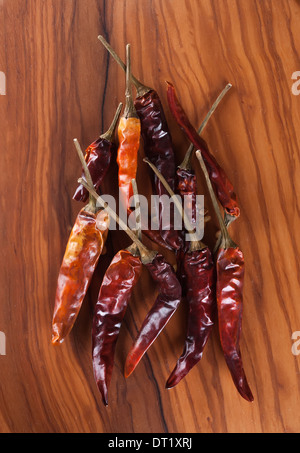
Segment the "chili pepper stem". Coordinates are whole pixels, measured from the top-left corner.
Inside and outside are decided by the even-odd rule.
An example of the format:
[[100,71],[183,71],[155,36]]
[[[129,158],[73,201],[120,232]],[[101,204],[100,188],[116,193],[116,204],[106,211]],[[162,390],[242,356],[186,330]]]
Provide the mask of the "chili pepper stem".
[[132,254],[134,256],[139,256],[140,254],[137,244],[134,241],[126,250]]
[[203,158],[201,152],[197,149],[196,154],[205,177],[206,182],[215,212],[217,216],[220,227],[221,233],[221,237],[220,246],[225,249],[231,247],[236,248],[237,246],[233,241],[230,236],[220,210],[217,199],[214,192]]
[[125,106],[124,115],[123,115],[126,119],[134,117],[134,118],[138,118],[138,116],[135,109],[133,100],[131,84],[132,79],[131,76],[131,48],[130,44],[126,44],[126,88],[125,95],[126,101]]
[[232,216],[226,212],[225,211],[224,220],[225,224],[228,229],[228,226],[237,219],[235,218],[237,217]]
[[109,141],[111,141],[113,137],[116,127],[118,121],[123,105],[124,104],[120,102],[112,122],[109,128],[104,134],[100,135],[100,138],[105,139]]
[[115,212],[114,210],[110,208],[108,204],[103,200],[101,196],[99,196],[92,186],[88,185],[86,181],[81,178],[77,181],[84,186],[95,199],[108,213],[113,219],[115,221],[118,223],[122,230],[126,232],[131,239],[137,246],[139,250],[143,264],[151,263],[155,257],[157,253],[146,248],[143,243],[139,240],[135,234],[126,224]]
[[147,163],[154,172],[170,195],[171,196],[176,207],[182,217],[186,228],[188,232],[193,238],[190,245],[190,251],[198,250],[202,249],[206,247],[202,242],[197,239],[195,232],[195,228],[191,224],[181,204],[178,200],[175,194],[170,187],[167,181],[155,166],[147,157],[142,160]]
[[[232,86],[232,84],[228,83],[219,95],[215,101],[207,114],[198,131],[198,134],[201,135],[201,134],[205,128],[211,117],[220,103]],[[183,161],[182,162],[178,167],[184,170],[191,170],[192,168],[191,162],[194,149],[194,145],[191,143],[185,156]]]
[[134,197],[135,206],[136,226],[136,233],[139,240],[141,240],[142,236],[142,230],[141,217],[141,213],[139,197],[138,191],[137,184],[135,179],[132,179],[132,185]]
[[[124,71],[126,71],[126,66],[125,64],[110,45],[102,35],[99,35],[98,38],[103,45],[111,55]],[[143,96],[150,91],[152,89],[148,87],[141,83],[137,78],[132,75],[131,76],[132,82],[134,85],[137,91],[137,95],[139,96]]]
[[[83,152],[77,139],[76,137],[73,141],[78,155],[82,165],[84,172],[86,180],[91,187],[94,187],[90,172],[86,163]],[[89,202],[85,209],[94,213],[96,212],[96,202],[94,198],[90,194],[89,198]]]

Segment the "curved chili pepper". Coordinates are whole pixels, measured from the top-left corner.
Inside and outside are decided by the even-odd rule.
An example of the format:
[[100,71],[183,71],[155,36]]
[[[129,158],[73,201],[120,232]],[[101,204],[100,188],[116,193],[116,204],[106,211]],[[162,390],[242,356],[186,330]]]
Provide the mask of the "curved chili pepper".
[[243,297],[244,271],[244,259],[242,251],[237,247],[230,247],[225,249],[221,247],[218,251],[217,256],[217,299],[220,340],[227,365],[231,373],[235,386],[243,398],[250,402],[254,399],[246,378],[245,372],[243,367],[239,344],[240,340],[242,323]]
[[93,366],[94,376],[99,390],[102,396],[104,404],[108,406],[108,390],[113,370],[115,349],[119,335],[120,329],[126,310],[129,299],[136,284],[140,277],[142,269],[142,264],[140,258],[136,256],[129,250],[121,250],[116,254],[106,272],[101,285],[97,302],[95,307],[92,332]]
[[[187,333],[184,351],[167,382],[167,389],[176,385],[202,357],[203,350],[210,334],[213,324],[212,318],[215,305],[215,288],[214,267],[211,253],[208,247],[199,240],[185,211],[176,201],[176,205],[184,221],[184,224],[191,238],[189,245],[179,251],[177,258],[178,269],[177,272],[183,291],[186,296],[189,308]],[[147,159],[144,159],[150,166],[165,187],[170,196],[174,195],[172,190],[156,167],[151,164]],[[195,187],[191,186],[194,192]]]
[[138,153],[140,144],[141,130],[141,123],[135,110],[132,97],[131,82],[130,45],[127,43],[126,50],[126,58],[127,62],[126,77],[126,103],[124,113],[120,120],[118,128],[119,145],[117,158],[117,162],[119,166],[119,187],[124,196],[124,200],[129,211],[130,208],[129,200],[133,194],[131,181],[136,178]]
[[134,370],[143,356],[158,336],[176,310],[181,300],[181,287],[173,268],[165,259],[161,254],[157,254],[153,260],[145,264],[152,278],[159,288],[159,293],[152,307],[148,313],[134,342],[128,354],[125,365],[125,377],[128,377]]
[[[141,121],[142,129],[142,135],[145,154],[150,160],[159,170],[163,175],[172,189],[175,190],[175,157],[172,139],[166,119],[162,104],[158,94],[155,90],[146,87],[139,83],[138,88],[137,96],[134,102],[137,113]],[[155,185],[155,193],[159,195],[165,194],[166,192],[159,180],[154,177]]]
[[[162,104],[158,94],[155,90],[146,86],[140,82],[132,75],[132,81],[137,91],[137,96],[134,102],[135,109],[141,122],[141,133],[143,140],[144,151],[146,155],[150,160],[160,171],[173,189],[175,189],[175,157],[172,139],[166,119]],[[164,213],[164,207],[162,202],[160,202],[158,215],[159,221],[159,228],[160,234],[167,248],[172,250],[177,251],[183,246],[183,240],[180,231],[174,229],[174,223],[173,212],[171,212],[170,221],[170,226],[163,225]],[[127,70],[124,63],[103,37],[99,35],[99,39],[123,70]],[[155,195],[161,196],[166,194],[164,187],[154,175],[152,181]],[[146,235],[149,236],[148,232],[144,231]]]
[[[85,160],[91,175],[95,190],[98,192],[110,166],[112,155],[116,153],[116,144],[112,141],[117,122],[122,108],[122,103],[120,103],[117,110],[111,125],[106,133],[103,134],[86,149],[85,156]],[[73,197],[73,200],[85,202],[88,198],[88,191],[80,184],[77,188]],[[82,172],[82,176],[84,179],[84,172]]]
[[217,280],[216,289],[219,329],[220,340],[226,362],[231,374],[234,383],[241,396],[250,402],[254,399],[246,378],[240,351],[240,346],[243,300],[244,268],[244,259],[243,254],[239,247],[235,244],[229,235],[227,228],[220,212],[218,204],[206,167],[205,163],[200,151],[197,151],[196,154],[202,168],[215,211],[220,225],[221,233],[221,237],[216,256]]
[[72,329],[79,312],[104,245],[104,233],[108,227],[108,216],[103,210],[96,214],[87,210],[86,206],[80,212],[77,217],[69,238],[61,266],[58,278],[53,317],[52,322],[52,343],[54,344],[62,342]]
[[186,252],[183,259],[183,264],[186,281],[188,310],[188,324],[184,350],[166,383],[166,388],[171,388],[177,385],[200,360],[202,357],[204,348],[206,344],[214,324],[215,304],[216,306],[215,295],[215,278],[214,265],[211,253],[208,247],[199,250],[195,250]]
[[[176,173],[177,178],[176,183],[177,187],[177,191],[183,199],[185,198],[188,202],[187,210],[190,214],[190,216],[192,223],[196,223],[197,213],[197,207],[196,203],[197,187],[196,175],[192,167],[192,158],[194,150],[194,146],[192,142],[188,149],[182,162],[178,167]],[[202,133],[210,119],[213,114],[220,103],[232,86],[229,82],[218,96],[212,105],[208,112],[197,133],[199,135]]]
[[165,259],[162,255],[156,252],[150,251],[144,246],[138,238],[117,215],[94,190],[91,186],[83,182],[84,186],[89,190],[90,194],[94,196],[100,204],[112,217],[131,238],[138,248],[141,256],[142,264],[146,266],[155,283],[158,285],[159,293],[152,307],[146,317],[143,323],[140,331],[127,357],[125,365],[125,376],[128,377],[133,371],[145,353],[160,333],[176,310],[181,300],[181,287],[173,268]]
[[167,97],[169,106],[172,113],[178,124],[184,132],[189,140],[192,142],[196,149],[201,151],[206,166],[209,174],[210,179],[216,192],[217,196],[227,215],[231,218],[237,218],[240,214],[240,210],[238,206],[236,195],[232,185],[224,171],[209,151],[207,144],[194,128],[190,122],[177,97],[174,86],[171,83],[167,82],[168,87],[167,90]]
[[[148,89],[139,83],[137,93],[138,95],[134,102],[137,113],[141,121],[141,127],[144,150],[145,154],[165,178],[172,190],[175,190],[175,159],[172,139],[166,119],[161,101],[156,91],[152,89]],[[159,204],[159,219],[160,233],[165,243],[175,251],[178,251],[183,245],[182,237],[179,231],[174,229],[174,214],[171,210],[170,217],[170,225],[163,227],[164,211],[164,205],[161,201]],[[166,190],[154,173],[152,181],[154,193],[160,197],[167,194]]]

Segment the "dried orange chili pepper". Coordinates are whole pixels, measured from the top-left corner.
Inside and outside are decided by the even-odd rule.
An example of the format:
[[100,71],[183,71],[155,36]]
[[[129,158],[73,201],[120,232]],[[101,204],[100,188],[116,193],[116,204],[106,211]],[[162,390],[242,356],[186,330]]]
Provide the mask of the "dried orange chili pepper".
[[[141,134],[143,141],[143,150],[152,163],[157,167],[173,190],[175,189],[175,156],[172,138],[166,119],[162,103],[158,94],[155,90],[144,85],[132,75],[132,80],[137,92],[137,96],[134,102],[135,109],[141,122]],[[158,244],[176,252],[180,250],[183,246],[183,241],[179,230],[174,229],[174,213],[172,208],[170,214],[170,220],[169,229],[164,226],[164,217],[165,207],[162,198],[158,204],[157,215],[159,227],[159,231],[152,231],[146,228],[142,228],[145,235]],[[102,35],[101,34],[98,38],[122,69],[126,72],[126,66]],[[151,174],[154,193],[160,197],[167,194],[164,187],[154,175]],[[148,219],[148,226],[152,219]]]
[[[89,202],[80,212],[77,217],[69,238],[59,273],[55,300],[55,304],[52,322],[52,344],[61,343],[70,332],[75,322],[78,315],[95,269],[103,249],[109,223],[109,216],[103,211],[97,212],[94,199],[91,196]],[[90,174],[85,175],[92,185]],[[82,153],[82,158],[86,166],[83,155]],[[79,146],[76,140],[75,145]]]
[[197,150],[196,154],[204,174],[216,214],[220,225],[221,233],[221,237],[216,254],[216,259],[217,277],[216,290],[219,332],[221,344],[226,362],[234,383],[241,396],[251,403],[254,399],[247,380],[244,369],[240,349],[240,342],[242,322],[243,300],[244,268],[244,257],[242,251],[234,242],[229,235],[226,225],[220,212],[218,204],[201,152]]
[[124,114],[120,119],[118,130],[119,145],[117,159],[119,167],[119,187],[123,195],[126,206],[129,210],[129,201],[132,195],[133,195],[131,181],[136,178],[138,151],[140,146],[141,128],[141,124],[135,109],[132,96],[131,81],[130,43],[126,45],[126,58],[127,62],[126,77],[126,101]]
[[52,324],[52,343],[61,343],[70,332],[74,324],[79,312],[95,269],[102,251],[104,244],[103,230],[98,229],[101,223],[107,230],[109,218],[103,211],[97,213],[90,211],[88,207],[84,207],[80,212],[77,217],[69,238],[59,273]]

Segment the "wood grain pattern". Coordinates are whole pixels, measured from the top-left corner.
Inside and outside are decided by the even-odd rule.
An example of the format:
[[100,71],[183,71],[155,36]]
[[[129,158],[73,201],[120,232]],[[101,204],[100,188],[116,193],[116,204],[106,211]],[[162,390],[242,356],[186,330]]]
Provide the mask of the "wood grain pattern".
[[[300,396],[300,357],[291,353],[291,333],[300,329],[300,273],[298,236],[300,215],[299,193],[300,97],[291,94],[292,74],[300,68],[299,1],[272,0],[108,0],[4,0],[0,8],[0,70],[6,74],[6,96],[0,96],[1,182],[1,241],[0,330],[6,334],[6,356],[0,356],[0,432],[192,433],[197,432],[296,432],[300,430],[299,410]],[[119,339],[108,409],[103,408],[92,374],[90,333],[93,307],[101,277],[114,252],[129,242],[123,233],[111,232],[107,255],[103,256],[84,305],[73,331],[61,348],[51,346],[51,321],[58,270],[79,205],[71,199],[81,169],[71,140],[76,136],[84,148],[109,126],[118,103],[124,99],[125,76],[96,39],[102,33],[121,56],[125,56],[125,44],[131,42],[133,73],[148,85],[155,87],[162,99],[175,144],[177,163],[181,161],[188,144],[171,117],[166,105],[165,80],[170,80],[177,87],[182,102],[196,127],[200,124],[210,105],[228,80],[234,85],[203,133],[213,152],[232,180],[241,203],[241,218],[231,227],[232,236],[245,252],[246,272],[242,349],[245,369],[256,400],[250,405],[237,394],[224,361],[215,328],[200,364],[174,390],[164,390],[165,382],[182,350],[186,316],[184,302],[130,379],[124,381],[123,370],[126,353],[154,297],[149,275],[145,271],[131,301]],[[138,181],[141,193],[150,195],[149,173],[140,153]],[[103,187],[104,192],[115,193],[116,169],[114,164]],[[214,216],[205,233],[205,239],[212,245],[217,228]],[[204,193],[207,206],[211,208],[199,169],[195,161],[200,193]]]

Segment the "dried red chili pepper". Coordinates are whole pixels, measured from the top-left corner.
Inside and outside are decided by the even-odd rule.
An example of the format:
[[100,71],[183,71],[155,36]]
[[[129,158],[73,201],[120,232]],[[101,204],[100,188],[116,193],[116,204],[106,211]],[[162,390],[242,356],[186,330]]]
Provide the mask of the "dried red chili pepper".
[[[193,171],[192,164],[192,158],[194,150],[194,146],[192,142],[182,162],[178,167],[176,172],[177,178],[177,191],[181,196],[184,199],[188,200],[188,205],[186,208],[187,212],[190,212],[190,216],[192,223],[196,223],[197,213],[196,197],[197,193],[197,184],[195,172]],[[198,135],[201,135],[207,124],[209,120],[215,111],[221,101],[232,86],[231,84],[227,84],[215,101],[207,114],[198,131]]]
[[[186,299],[189,307],[187,332],[184,350],[168,380],[166,386],[168,388],[174,387],[184,378],[191,369],[202,357],[203,351],[212,329],[214,322],[215,302],[215,278],[214,265],[211,252],[207,246],[202,241],[198,240],[192,225],[180,203],[174,202],[182,217],[186,228],[192,240],[189,243],[188,249],[182,249],[180,252],[180,281],[186,295]],[[175,195],[161,174],[150,162],[145,159],[162,183],[171,197]]]
[[196,201],[197,193],[197,183],[196,176],[193,172],[189,170],[184,168],[178,167],[177,170],[177,191],[180,195],[185,204],[186,211],[190,213],[190,218],[191,222],[195,224],[197,217],[197,205]]
[[118,217],[115,213],[95,191],[84,182],[82,182],[92,195],[95,196],[102,207],[106,209],[110,216],[119,223],[121,227],[132,239],[137,246],[140,252],[142,264],[148,269],[154,281],[158,287],[158,295],[144,322],[132,347],[127,357],[125,367],[125,376],[128,377],[133,371],[145,353],[158,336],[176,310],[181,300],[181,287],[173,268],[165,259],[161,254],[148,250],[128,227]]
[[216,256],[217,279],[216,290],[219,328],[219,332],[221,344],[227,365],[229,369],[234,383],[241,396],[250,402],[254,399],[246,378],[241,356],[240,347],[240,342],[242,322],[243,300],[244,268],[244,257],[242,252],[238,246],[234,243],[229,234],[219,209],[218,205],[206,167],[200,151],[197,151],[196,154],[204,174],[212,201],[220,224],[221,234],[221,239]]
[[[118,107],[111,125],[108,130],[88,147],[85,153],[85,159],[96,191],[98,192],[110,166],[112,155],[116,153],[116,146],[113,140],[114,133],[116,128],[117,122],[119,118],[122,107],[122,103],[120,103]],[[88,191],[81,185],[79,185],[76,190],[73,199],[77,201],[87,202],[88,197]],[[81,176],[84,178],[84,171]]]
[[125,365],[125,377],[128,377],[134,370],[143,356],[159,335],[177,309],[181,299],[181,287],[173,268],[165,259],[161,254],[157,254],[154,259],[149,262],[144,262],[153,280],[158,287],[159,293],[152,307],[148,313],[128,354]]
[[126,77],[126,101],[124,113],[120,120],[118,128],[119,145],[117,159],[119,167],[119,187],[124,196],[124,200],[128,210],[130,206],[129,201],[133,194],[131,182],[136,177],[138,152],[140,144],[141,130],[141,123],[136,112],[133,102],[131,86],[131,73],[130,50],[130,44],[127,44],[126,49],[126,58],[127,62]]
[[[134,103],[137,113],[141,121],[141,130],[145,154],[150,160],[160,171],[168,182],[171,188],[175,189],[175,159],[172,139],[166,119],[162,104],[158,94],[155,90],[146,86],[140,82],[132,75],[132,81],[137,90],[137,96]],[[173,216],[171,213],[171,221],[169,226],[163,226],[164,212],[164,205],[160,202],[158,215],[159,223],[159,231],[164,242],[167,247],[175,251],[179,250],[183,245],[182,238],[179,231],[174,229]],[[98,36],[101,42],[121,67],[123,70],[127,70],[125,64],[102,36]],[[166,195],[166,191],[158,179],[154,176],[152,181],[155,194],[159,196]]]
[[168,103],[171,111],[178,124],[195,147],[202,152],[203,156],[210,178],[219,200],[225,211],[227,219],[225,221],[229,223],[238,217],[240,213],[235,192],[232,185],[224,171],[209,151],[207,144],[194,128],[190,122],[177,97],[174,86],[171,83],[167,82],[168,86],[167,93]]
[[137,252],[136,247],[131,247],[126,250],[122,250],[117,253],[105,273],[100,289],[98,299],[96,304],[93,318],[92,341],[93,370],[96,383],[101,394],[104,404],[108,406],[108,390],[112,375],[113,370],[115,349],[123,319],[133,290],[140,277],[142,269],[142,264]]
[[211,252],[208,247],[204,246],[203,248],[188,251],[184,254],[183,261],[183,268],[185,276],[186,291],[186,299],[188,306],[188,323],[184,349],[182,354],[178,360],[174,369],[168,379],[166,384],[166,388],[171,388],[177,385],[202,358],[204,348],[211,333],[214,324],[215,308],[216,304],[215,295],[215,276],[214,265]]
[[[176,179],[175,174],[175,162],[172,138],[170,133],[161,101],[156,91],[144,86],[140,82],[136,82],[137,94],[135,105],[137,112],[141,120],[144,149],[145,154],[165,178],[172,190],[175,190]],[[170,213],[170,225],[166,225],[163,229],[163,220],[165,216],[164,212],[165,208],[163,202],[159,202],[159,221],[160,233],[165,243],[170,246],[173,250],[178,251],[183,245],[182,237],[179,231],[174,229],[174,214],[172,209]],[[167,194],[166,190],[159,179],[154,174],[152,178],[153,192],[160,197]]]
[[[83,301],[103,248],[105,240],[105,233],[107,232],[109,221],[108,215],[104,211],[97,212],[94,200],[90,198],[89,204],[82,209],[78,215],[70,235],[59,273],[55,300],[55,304],[52,322],[52,343],[54,344],[62,342],[71,330],[79,313]],[[90,175],[85,176],[91,182]]]

